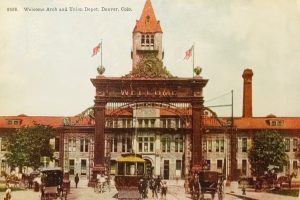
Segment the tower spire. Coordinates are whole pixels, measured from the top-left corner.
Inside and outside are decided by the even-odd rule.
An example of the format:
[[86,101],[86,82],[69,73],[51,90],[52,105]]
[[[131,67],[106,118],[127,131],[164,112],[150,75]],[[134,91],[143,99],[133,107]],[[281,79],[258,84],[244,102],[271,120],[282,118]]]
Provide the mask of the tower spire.
[[140,19],[137,22],[135,27],[134,28],[133,32],[148,33],[162,33],[162,28],[161,30],[160,22],[157,20],[156,19],[153,7],[152,8],[152,4],[150,0],[146,0]]

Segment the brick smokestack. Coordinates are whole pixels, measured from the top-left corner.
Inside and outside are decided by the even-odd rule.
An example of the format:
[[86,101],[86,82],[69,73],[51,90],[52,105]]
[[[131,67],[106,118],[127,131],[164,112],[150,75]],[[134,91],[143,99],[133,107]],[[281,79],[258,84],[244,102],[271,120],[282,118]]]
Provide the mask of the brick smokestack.
[[243,117],[252,117],[252,79],[253,73],[251,69],[247,68],[248,69],[245,69],[242,76],[244,80],[243,95]]

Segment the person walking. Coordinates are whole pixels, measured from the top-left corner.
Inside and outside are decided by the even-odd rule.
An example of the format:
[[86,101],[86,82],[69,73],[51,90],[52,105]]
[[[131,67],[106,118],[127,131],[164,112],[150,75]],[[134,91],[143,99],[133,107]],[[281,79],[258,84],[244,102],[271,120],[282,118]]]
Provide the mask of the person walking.
[[150,188],[152,192],[152,198],[158,199],[156,198],[158,198],[157,191],[157,185],[155,180],[153,176],[150,180],[149,185]]
[[79,177],[77,172],[76,175],[74,179],[76,187],[77,188],[79,180]]
[[157,193],[160,193],[161,183],[161,178],[159,174],[157,178],[155,181]]
[[161,188],[161,199],[166,200],[167,188],[167,182],[166,181],[162,181]]

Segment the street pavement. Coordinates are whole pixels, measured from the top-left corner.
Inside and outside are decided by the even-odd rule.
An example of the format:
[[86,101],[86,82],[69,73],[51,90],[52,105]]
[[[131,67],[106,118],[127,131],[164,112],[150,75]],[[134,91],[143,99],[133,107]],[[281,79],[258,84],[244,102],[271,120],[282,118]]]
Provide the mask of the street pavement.
[[[75,188],[75,183],[71,180],[71,190],[68,196],[67,200],[117,200],[117,191],[113,184],[111,187],[111,192],[107,191],[102,193],[95,192],[93,188],[86,187],[88,182],[89,181],[81,179],[79,183],[78,188]],[[226,187],[225,190],[225,196],[224,200],[285,200],[299,200],[300,198],[277,195],[263,192],[254,192],[252,189],[246,190],[246,195],[242,195],[242,190],[235,193],[229,193],[230,189]],[[177,181],[179,182],[169,180],[167,181],[168,187],[167,200],[191,200],[190,194],[185,194],[183,185],[183,181]],[[12,192],[12,200],[40,200],[40,193],[32,190],[24,190],[22,191],[16,191]],[[210,195],[206,194],[205,196],[205,200],[210,200]],[[3,191],[0,195],[0,200],[4,199],[4,194]],[[151,194],[150,191],[148,195],[150,200],[154,200],[154,198],[151,198]],[[214,198],[217,200],[217,196]]]

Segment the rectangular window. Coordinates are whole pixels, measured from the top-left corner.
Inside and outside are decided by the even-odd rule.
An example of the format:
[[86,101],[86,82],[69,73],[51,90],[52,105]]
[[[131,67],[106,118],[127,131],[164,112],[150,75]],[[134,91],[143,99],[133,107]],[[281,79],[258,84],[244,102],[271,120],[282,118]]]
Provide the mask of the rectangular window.
[[285,151],[288,152],[290,151],[290,139],[285,139]]
[[298,148],[298,140],[299,139],[295,138],[293,140],[293,152],[297,152]]
[[138,140],[139,152],[154,152],[154,137],[139,137]]
[[151,35],[151,37],[150,46],[154,46],[154,35]]
[[1,143],[1,151],[6,151],[7,149],[7,139],[6,138],[2,138]]
[[176,170],[181,170],[182,163],[181,160],[176,160]]
[[59,150],[59,149],[60,143],[59,145],[60,139],[59,138],[55,138],[55,151],[58,152]]
[[88,152],[88,146],[89,142],[88,139],[80,139],[80,152]]
[[242,138],[242,152],[247,152],[247,138]]
[[145,125],[145,128],[148,128],[149,126],[149,119],[145,119],[144,121]]
[[166,128],[167,124],[166,126],[167,122],[166,124],[166,119],[161,119],[161,124],[162,128]]
[[1,171],[5,172],[6,170],[6,165],[7,167],[6,160],[1,160]]
[[247,160],[243,159],[242,162],[242,175],[245,176],[247,175]]
[[133,121],[131,119],[127,119],[127,128],[132,128],[133,127],[132,123],[133,125]]
[[117,137],[112,137],[111,140],[111,149],[110,147],[111,151],[112,152],[117,152]]
[[148,137],[145,137],[144,140],[144,152],[148,152],[149,147],[147,146],[149,145],[148,141]]
[[76,150],[76,139],[74,138],[72,138],[68,140],[69,142],[69,152],[75,152]]
[[205,162],[205,166],[204,167],[208,170],[210,170],[211,165],[210,160],[206,160]]
[[172,122],[171,124],[171,119],[167,119],[167,128],[171,128],[172,126],[171,127]]
[[175,138],[175,152],[183,152],[183,138],[181,137],[177,138]]
[[73,159],[69,159],[69,173],[70,175],[74,175],[75,164],[75,160]]
[[141,137],[138,138],[139,152],[142,152],[143,148],[143,138]]
[[221,139],[220,142],[220,152],[224,152],[224,139]]
[[151,128],[154,128],[155,126],[155,119],[152,119],[150,120],[151,124]]
[[127,128],[127,120],[126,119],[122,119],[122,128]]
[[176,119],[175,122],[175,128],[181,128],[179,126],[180,122],[179,119]]
[[207,141],[208,145],[207,143],[208,151],[208,152],[212,152],[212,140],[209,140]]
[[143,124],[143,120],[142,119],[138,119],[138,127],[140,128],[144,127],[142,126]]
[[145,35],[142,35],[141,40],[141,45],[144,46],[145,46]]
[[166,137],[162,138],[162,152],[170,152],[170,138],[169,137]]
[[222,160],[217,160],[217,169],[222,169]]
[[220,148],[219,147],[219,139],[216,139],[216,152],[219,152]]
[[293,170],[299,169],[298,168],[298,164],[296,160],[294,160],[293,163]]
[[86,159],[82,159],[81,162],[81,175],[86,175],[87,171],[87,160]]
[[127,140],[126,142],[126,137],[122,137],[122,152],[126,152],[126,144]]
[[130,137],[122,137],[122,152],[130,152],[132,148],[131,139]]
[[154,137],[150,137],[150,152],[154,152]]

